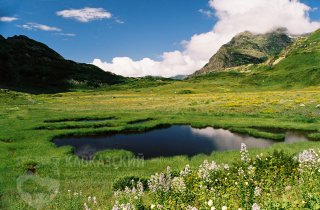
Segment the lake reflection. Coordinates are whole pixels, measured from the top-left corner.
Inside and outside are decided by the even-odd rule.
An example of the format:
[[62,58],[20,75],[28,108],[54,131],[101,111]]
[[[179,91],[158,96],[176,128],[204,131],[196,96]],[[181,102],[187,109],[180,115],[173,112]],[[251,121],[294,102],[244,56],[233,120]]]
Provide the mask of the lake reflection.
[[260,148],[267,147],[273,144],[274,142],[275,141],[252,137],[245,135],[235,134],[227,130],[221,129],[216,129],[209,127],[204,129],[199,129],[191,128],[191,132],[196,136],[202,136],[208,138],[212,144],[213,148],[218,151],[233,150],[237,150],[241,148],[241,143],[245,143],[246,144],[248,148]]
[[[98,136],[78,137],[70,137],[54,139],[54,143],[58,146],[70,145],[74,147],[76,155],[83,158],[92,158],[96,151],[111,149],[122,149],[131,151],[138,156],[142,156],[146,159],[157,157],[167,157],[181,155],[185,155],[189,157],[199,154],[210,154],[214,151],[239,150],[241,143],[245,143],[248,148],[260,148],[267,147],[275,143],[274,141],[265,139],[251,137],[246,135],[239,135],[223,129],[215,129],[210,127],[202,129],[197,129],[190,126],[180,126],[176,125],[168,128],[152,130],[144,133],[122,134]],[[288,142],[307,140],[302,136],[298,136],[294,133],[287,133],[286,137],[288,136]]]

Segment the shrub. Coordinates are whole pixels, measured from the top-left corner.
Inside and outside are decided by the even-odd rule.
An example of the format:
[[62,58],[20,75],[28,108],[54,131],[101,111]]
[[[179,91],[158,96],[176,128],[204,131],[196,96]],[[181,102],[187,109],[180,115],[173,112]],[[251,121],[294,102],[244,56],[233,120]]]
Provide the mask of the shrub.
[[114,191],[119,191],[117,190],[123,191],[127,188],[125,187],[132,189],[134,187],[136,187],[138,182],[141,182],[145,190],[146,189],[148,188],[148,179],[132,176],[125,176],[127,177],[120,178],[118,179],[114,182],[112,187]]

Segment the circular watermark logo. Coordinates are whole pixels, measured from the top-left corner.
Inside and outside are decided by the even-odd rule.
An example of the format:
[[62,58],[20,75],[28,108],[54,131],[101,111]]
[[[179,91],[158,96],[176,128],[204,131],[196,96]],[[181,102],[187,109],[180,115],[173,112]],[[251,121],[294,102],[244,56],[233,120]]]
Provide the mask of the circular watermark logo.
[[59,191],[60,185],[59,179],[60,174],[59,167],[59,161],[56,159],[45,160],[26,160],[18,160],[20,165],[25,166],[25,174],[23,174],[16,179],[17,190],[22,200],[31,207],[35,209],[44,209],[57,195]]

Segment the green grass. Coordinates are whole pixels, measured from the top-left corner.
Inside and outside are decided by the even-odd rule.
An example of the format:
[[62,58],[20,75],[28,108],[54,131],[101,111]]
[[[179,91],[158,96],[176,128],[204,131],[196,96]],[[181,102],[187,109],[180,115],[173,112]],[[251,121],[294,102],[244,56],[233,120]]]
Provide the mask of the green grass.
[[[128,153],[114,152],[103,152],[96,154],[98,158],[90,162],[80,160],[72,154],[72,147],[66,147],[56,148],[51,141],[54,137],[69,135],[91,135],[110,132],[133,131],[145,131],[160,125],[177,124],[189,124],[195,127],[203,127],[210,126],[229,129],[239,133],[246,133],[254,136],[282,140],[284,134],[268,131],[276,128],[311,131],[313,139],[319,139],[319,109],[315,107],[320,103],[320,89],[315,87],[296,90],[263,91],[258,89],[240,90],[236,86],[231,86],[227,89],[213,84],[215,80],[204,80],[199,83],[195,81],[184,81],[170,82],[165,85],[144,88],[91,91],[73,92],[50,95],[32,95],[13,92],[1,92],[0,111],[0,160],[0,189],[1,209],[31,209],[21,198],[17,190],[17,177],[26,174],[29,166],[34,165],[36,169],[36,174],[42,177],[48,177],[58,180],[60,195],[50,203],[50,208],[68,209],[68,190],[75,192],[82,192],[85,196],[94,195],[106,206],[112,205],[112,185],[114,181],[124,176],[132,176],[145,177],[162,170],[168,165],[177,170],[188,164],[196,166],[206,159],[227,163],[238,158],[238,151],[216,152],[209,156],[199,155],[190,159],[183,156],[167,158],[159,158],[143,161],[128,158],[123,160],[109,157],[121,157]],[[291,144],[277,144],[269,148],[252,150],[252,154],[257,154],[275,149],[283,149],[292,154],[307,148],[320,146],[316,141]],[[25,190],[32,193],[34,188],[27,185]],[[178,94],[184,90],[193,90],[188,94]],[[85,119],[98,121],[82,121]],[[304,107],[299,105],[303,103]]]

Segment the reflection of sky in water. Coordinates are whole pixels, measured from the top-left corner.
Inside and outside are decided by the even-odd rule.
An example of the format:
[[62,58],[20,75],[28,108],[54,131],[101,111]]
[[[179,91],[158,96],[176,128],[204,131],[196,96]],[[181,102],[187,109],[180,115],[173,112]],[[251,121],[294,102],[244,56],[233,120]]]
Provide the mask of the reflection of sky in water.
[[195,135],[200,135],[205,136],[212,141],[213,144],[216,150],[236,150],[241,148],[241,143],[245,143],[246,144],[248,148],[252,148],[265,147],[269,146],[275,142],[272,141],[259,138],[256,138],[248,136],[231,133],[230,131],[222,129],[214,129],[210,127],[203,129],[197,129],[191,128],[192,133]]
[[[180,126],[176,125],[168,128],[158,129],[150,131],[144,133],[124,134],[98,136],[76,137],[68,137],[54,140],[54,143],[58,146],[70,145],[74,147],[75,153],[77,155],[84,158],[90,158],[98,151],[110,149],[122,149],[130,151],[137,155],[142,154],[146,159],[155,157],[185,155],[190,157],[199,154],[210,154],[214,151],[239,150],[241,143],[245,143],[248,148],[258,148],[267,147],[274,143],[274,141],[258,138],[251,137],[246,135],[235,134],[227,130],[221,129],[214,129],[210,127],[202,129],[198,129],[187,126]],[[294,132],[286,132],[286,142],[305,141],[306,138]]]
[[304,141],[308,141],[308,138],[307,140],[306,135],[299,132],[292,131],[288,131],[287,133],[286,131],[285,138],[285,142],[288,143],[299,142]]

